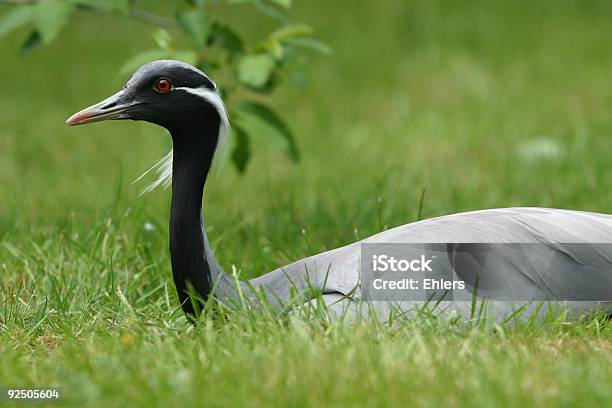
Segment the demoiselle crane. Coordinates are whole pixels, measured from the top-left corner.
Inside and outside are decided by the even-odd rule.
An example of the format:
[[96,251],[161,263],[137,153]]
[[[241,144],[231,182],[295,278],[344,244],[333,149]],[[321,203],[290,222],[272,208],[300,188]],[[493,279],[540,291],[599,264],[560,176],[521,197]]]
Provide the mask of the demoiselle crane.
[[[199,69],[180,61],[160,60],[145,65],[136,71],[121,91],[108,98],[71,116],[67,121],[68,126],[107,120],[127,119],[147,121],[166,128],[172,137],[173,150],[157,164],[160,177],[151,187],[172,184],[172,193],[169,232],[169,242],[173,275],[179,299],[185,313],[196,313],[189,291],[194,289],[199,299],[206,300],[211,294],[223,302],[264,295],[272,306],[279,309],[293,302],[307,303],[323,300],[332,311],[364,314],[362,304],[368,303],[367,314],[373,310],[383,317],[393,310],[407,310],[431,302],[430,298],[397,299],[395,295],[400,284],[390,287],[383,279],[363,281],[363,271],[371,262],[362,258],[364,250],[373,251],[390,249],[381,244],[406,245],[406,251],[416,254],[413,260],[405,260],[403,270],[430,270],[431,259],[440,259],[442,272],[466,283],[453,299],[445,298],[448,287],[431,287],[420,295],[439,295],[432,304],[440,313],[467,316],[473,315],[473,300],[489,299],[487,309],[497,320],[516,310],[537,310],[542,303],[563,305],[578,314],[598,308],[609,311],[612,298],[612,215],[557,209],[531,208],[490,209],[443,216],[397,227],[343,247],[305,258],[248,281],[237,281],[225,273],[214,255],[208,240],[202,215],[203,190],[215,155],[221,154],[226,145],[230,127],[228,115],[215,83]],[[372,292],[375,285],[384,286],[383,295]]]

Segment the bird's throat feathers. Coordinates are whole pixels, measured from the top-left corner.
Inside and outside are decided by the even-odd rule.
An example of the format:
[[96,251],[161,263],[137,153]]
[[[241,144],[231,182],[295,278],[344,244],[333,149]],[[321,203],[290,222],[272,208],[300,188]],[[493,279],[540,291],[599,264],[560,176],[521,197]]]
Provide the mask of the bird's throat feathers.
[[200,135],[183,133],[176,129],[172,129],[173,145],[172,160],[170,164],[172,171],[172,197],[170,221],[170,247],[173,275],[178,294],[185,312],[189,314],[194,314],[193,305],[194,300],[188,297],[192,288],[200,300],[206,300],[210,294],[212,278],[218,267],[213,255],[207,251],[208,245],[201,214],[203,189],[215,154],[215,146],[203,140]]

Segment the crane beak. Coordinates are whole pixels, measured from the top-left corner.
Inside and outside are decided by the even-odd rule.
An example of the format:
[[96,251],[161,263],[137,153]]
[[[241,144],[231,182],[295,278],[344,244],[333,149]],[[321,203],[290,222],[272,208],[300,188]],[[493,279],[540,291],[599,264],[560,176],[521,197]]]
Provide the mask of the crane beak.
[[129,119],[128,109],[137,104],[136,102],[129,102],[125,101],[126,94],[123,89],[114,95],[96,104],[86,108],[74,114],[69,118],[67,119],[66,124],[72,126],[107,120]]

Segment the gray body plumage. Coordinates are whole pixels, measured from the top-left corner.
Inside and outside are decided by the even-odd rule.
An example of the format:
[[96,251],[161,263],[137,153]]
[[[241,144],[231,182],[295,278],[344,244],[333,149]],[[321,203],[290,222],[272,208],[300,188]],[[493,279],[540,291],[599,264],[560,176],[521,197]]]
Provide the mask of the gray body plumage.
[[[256,288],[264,288],[274,302],[289,302],[293,287],[307,292],[311,286],[323,291],[323,298],[330,308],[338,312],[347,310],[351,313],[366,314],[373,310],[382,318],[386,318],[391,309],[398,308],[405,313],[412,313],[425,302],[370,302],[366,305],[360,304],[363,298],[360,283],[361,243],[506,243],[537,244],[538,252],[522,257],[507,259],[486,270],[487,274],[495,274],[526,296],[520,301],[489,301],[486,306],[490,315],[500,319],[517,308],[527,305],[525,313],[538,307],[538,303],[525,301],[530,295],[534,299],[572,297],[578,290],[583,299],[597,299],[612,300],[612,250],[612,215],[556,209],[530,208],[508,208],[476,211],[443,216],[397,227],[377,234],[358,242],[300,260],[252,280],[250,284]],[[468,301],[442,301],[436,306],[442,314],[472,315],[472,302]],[[581,312],[600,307],[607,308],[610,304],[604,301],[585,300],[553,303],[566,306],[572,311]],[[554,256],[556,262],[549,262]]]

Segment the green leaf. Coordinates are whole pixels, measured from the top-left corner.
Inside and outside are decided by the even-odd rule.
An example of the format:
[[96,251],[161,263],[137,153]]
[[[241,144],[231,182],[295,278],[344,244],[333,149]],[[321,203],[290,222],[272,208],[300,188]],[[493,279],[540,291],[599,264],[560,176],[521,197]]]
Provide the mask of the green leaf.
[[36,30],[40,35],[43,43],[47,44],[53,40],[68,21],[70,14],[74,11],[73,3],[68,1],[54,0],[42,0],[34,6],[34,25]]
[[279,29],[270,34],[270,38],[271,37],[275,38],[280,41],[284,41],[292,38],[308,36],[311,35],[313,31],[311,27],[305,24],[295,24],[286,26]]
[[324,55],[329,55],[332,51],[330,47],[324,43],[320,41],[316,40],[312,38],[294,38],[296,39],[291,39],[287,41],[287,45],[288,44],[309,49],[320,53]]
[[199,8],[194,8],[187,11],[178,12],[177,19],[180,26],[193,40],[198,47],[202,48],[205,46],[209,30],[208,20],[203,10]]
[[287,9],[291,8],[292,4],[292,0],[269,0],[267,1],[271,3],[277,5],[286,9]]
[[269,38],[262,44],[262,48],[266,51],[276,59],[278,60],[282,59],[283,53],[284,51],[281,42],[274,38]]
[[230,27],[226,25],[221,23],[215,22],[211,28],[210,38],[212,42],[220,43],[220,45],[226,49],[231,56],[241,53],[243,53],[244,49],[243,42],[240,36]]
[[133,73],[137,69],[146,63],[154,61],[159,59],[163,59],[170,58],[171,54],[171,51],[163,49],[155,49],[142,52],[134,56],[124,63],[120,70],[120,75],[125,75]]
[[261,0],[249,0],[245,1],[240,1],[251,3],[256,11],[270,18],[283,25],[287,23],[287,18],[284,12],[273,6],[268,2]]
[[31,22],[33,18],[33,7],[29,6],[25,6],[23,7],[17,7],[12,9],[2,16],[0,20],[0,37],[1,37],[16,29],[17,29]]
[[40,35],[37,31],[33,30],[34,31],[31,31],[28,37],[22,45],[21,47],[21,51],[20,51],[22,55],[26,55],[34,49],[41,45],[42,43],[42,39]]
[[269,80],[276,65],[275,60],[270,56],[266,54],[247,55],[241,59],[238,65],[238,77],[241,82],[247,85],[257,88],[263,87]]
[[154,32],[152,36],[154,41],[155,41],[159,48],[166,50],[171,49],[172,47],[173,40],[171,36],[168,32],[167,30],[163,29],[160,28]]
[[312,34],[312,28],[304,24],[297,24],[286,26],[273,32],[260,44],[255,48],[258,51],[264,50],[278,60],[282,60],[284,52],[283,43],[287,43],[291,41],[306,37]]
[[232,132],[233,136],[236,141],[236,145],[233,149],[231,157],[239,172],[243,174],[246,169],[246,167],[251,155],[251,150],[250,141],[248,135],[242,127],[238,126],[233,126]]
[[282,139],[282,144],[290,158],[294,161],[299,161],[299,152],[292,132],[288,125],[272,110],[267,106],[261,103],[252,101],[242,101],[238,103],[238,107],[241,113],[253,115],[275,130]]

